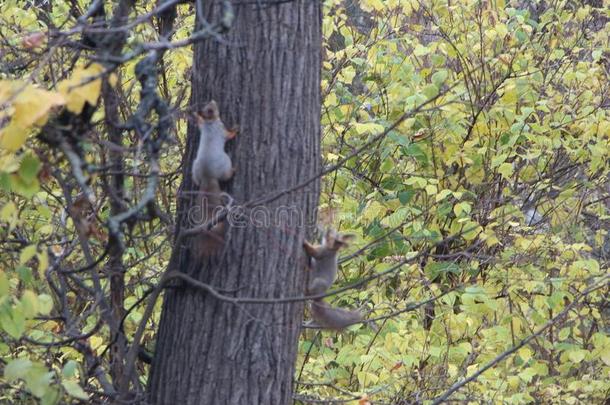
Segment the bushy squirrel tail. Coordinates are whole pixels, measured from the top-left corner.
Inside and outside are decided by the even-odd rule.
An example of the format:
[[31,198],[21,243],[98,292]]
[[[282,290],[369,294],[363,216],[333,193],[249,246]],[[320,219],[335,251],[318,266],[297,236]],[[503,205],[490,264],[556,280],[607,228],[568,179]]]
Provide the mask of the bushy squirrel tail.
[[334,329],[338,330],[360,322],[363,320],[362,314],[356,310],[348,310],[332,306],[320,299],[311,302],[311,315],[317,326],[328,329]]
[[[218,180],[212,178],[205,179],[200,186],[199,193],[196,198],[196,202],[194,205],[193,226],[200,226],[215,218],[219,211],[224,207],[223,198],[223,193],[220,188]],[[199,258],[213,256],[222,251],[225,241],[224,237],[226,231],[225,220],[221,220],[210,229],[202,229],[193,239],[194,245],[191,251]]]

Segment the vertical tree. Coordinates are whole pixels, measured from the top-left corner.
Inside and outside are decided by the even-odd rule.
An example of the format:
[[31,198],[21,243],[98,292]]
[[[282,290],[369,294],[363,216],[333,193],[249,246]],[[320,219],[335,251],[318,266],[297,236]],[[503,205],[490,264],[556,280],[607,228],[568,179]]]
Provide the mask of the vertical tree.
[[[218,102],[223,120],[229,125],[238,124],[241,132],[229,151],[238,172],[225,188],[234,200],[234,204],[244,206],[245,227],[230,227],[224,252],[210,260],[200,261],[189,243],[177,243],[170,267],[184,272],[203,283],[238,297],[274,298],[300,296],[303,292],[303,256],[301,246],[306,228],[302,225],[312,219],[318,198],[318,185],[314,183],[290,193],[281,193],[316,175],[319,168],[321,31],[321,4],[313,1],[295,1],[264,5],[250,4],[236,5],[233,27],[223,41],[209,39],[196,44],[192,77],[192,107],[196,108],[212,98]],[[161,321],[148,387],[150,403],[202,403],[287,403],[291,400],[293,372],[301,319],[302,303],[289,303],[237,305],[219,300],[185,282],[165,292]],[[192,207],[194,187],[189,172],[198,140],[197,130],[192,125],[184,158],[183,179],[179,201],[177,235],[188,226],[188,210]],[[207,22],[223,17],[221,3],[207,2],[196,14],[200,30]],[[299,214],[299,222],[286,213]]]

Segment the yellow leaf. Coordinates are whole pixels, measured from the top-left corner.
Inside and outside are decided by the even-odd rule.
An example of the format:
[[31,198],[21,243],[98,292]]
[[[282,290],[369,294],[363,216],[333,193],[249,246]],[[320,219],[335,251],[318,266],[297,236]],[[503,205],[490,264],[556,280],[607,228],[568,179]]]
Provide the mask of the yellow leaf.
[[372,201],[366,208],[364,211],[362,215],[363,219],[370,221],[376,218],[380,218],[385,211],[385,207],[380,203],[376,201]]
[[403,182],[407,185],[413,185],[418,187],[419,188],[423,188],[427,185],[427,180],[424,178],[414,176],[407,179]]
[[347,67],[343,69],[339,75],[339,80],[343,82],[348,84],[352,83],[352,81],[356,74],[354,67],[350,66],[347,66]]
[[453,364],[449,364],[447,369],[449,376],[454,377],[458,375],[458,371],[459,371],[457,366]]
[[584,350],[572,350],[568,352],[568,358],[574,363],[579,363],[584,359],[587,352]]
[[384,4],[382,0],[366,0],[361,3],[362,9],[368,12],[374,11],[379,11],[384,9],[385,8]]
[[102,66],[98,64],[93,64],[86,68],[78,68],[74,71],[72,76],[58,84],[58,90],[66,97],[68,110],[74,113],[79,114],[82,110],[86,101],[91,105],[96,105],[101,89],[101,74],[104,70]]
[[2,153],[0,150],[0,171],[8,173],[12,173],[18,170],[20,166],[21,159],[16,154],[12,153]]
[[502,163],[497,170],[502,176],[503,178],[508,179],[512,176],[514,169],[513,170],[513,165],[510,163]]
[[89,341],[92,348],[94,350],[98,353],[102,352],[105,346],[103,345],[104,341],[103,337],[93,335],[89,339]]
[[581,9],[580,7],[576,13],[576,16],[578,21],[582,21],[589,15],[590,11],[589,7],[582,7]]
[[114,88],[118,82],[118,75],[117,77],[116,73],[113,73],[108,76],[108,82],[110,85],[110,86]]
[[0,120],[8,120],[10,117],[10,123],[0,130],[0,147],[9,151],[17,151],[25,142],[33,125],[42,125],[46,122],[49,110],[58,105],[63,105],[65,101],[61,95],[57,93],[37,88],[30,84],[17,81],[0,81],[0,103],[6,104],[6,108],[0,113]]
[[50,295],[45,294],[42,294],[38,295],[38,310],[41,315],[48,315],[51,311],[53,307],[53,300]]
[[499,239],[494,235],[489,236],[485,235],[487,236],[482,237],[488,247],[490,247],[500,243]]
[[435,201],[438,202],[445,199],[446,198],[453,193],[451,192],[453,191],[446,189],[442,190],[436,195]]
[[30,318],[38,314],[38,297],[32,290],[27,290],[23,293],[20,301],[22,305],[22,309],[25,317]]
[[37,245],[35,244],[31,244],[21,250],[19,263],[22,265],[26,264],[37,252]]
[[532,356],[533,353],[532,352],[528,347],[524,347],[518,351],[518,355],[520,356],[524,363],[527,363]]
[[610,366],[610,348],[607,350],[603,351],[600,357],[601,360],[608,366]]
[[499,37],[502,39],[508,34],[508,29],[506,25],[501,23],[495,25],[495,29]]
[[598,135],[605,136],[606,136],[610,135],[610,121],[603,121],[599,123],[597,130]]
[[57,93],[36,88],[29,85],[26,89],[19,93],[14,102],[15,112],[12,118],[16,125],[22,128],[28,128],[34,124],[43,125],[47,119],[49,110],[55,106],[63,105],[65,101],[62,95]]
[[328,107],[333,107],[337,105],[338,105],[338,99],[336,94],[334,93],[330,93],[326,98],[324,101],[325,105],[330,106]]
[[338,161],[339,157],[340,156],[330,152],[326,154],[327,161],[331,162]]
[[469,203],[465,202],[461,202],[461,203],[456,204],[453,209],[453,211],[456,216],[456,217],[460,217],[463,213],[467,215],[471,212],[471,207]]
[[43,250],[43,251],[37,254],[38,262],[38,270],[40,274],[41,277],[43,277],[45,272],[49,266],[49,264],[48,255],[46,250]]
[[411,15],[413,11],[413,9],[412,5],[408,3],[404,3],[402,6],[402,10],[403,14],[407,17]]
[[11,121],[8,126],[7,126],[0,131],[0,148],[5,149],[10,152],[16,151],[24,144],[28,137],[29,131],[25,128],[18,126],[15,122]]
[[15,216],[19,214],[18,213],[16,205],[11,201],[8,202],[8,203],[3,206],[0,210],[0,220],[6,222],[10,220]]
[[354,128],[358,134],[368,133],[372,133],[374,134],[382,132],[385,128],[381,125],[376,123],[370,122],[368,123],[354,123]]
[[514,83],[509,83],[504,90],[504,93],[501,98],[501,101],[506,104],[514,104],[517,102],[518,98],[516,87]]
[[509,376],[508,379],[508,383],[511,388],[515,389],[518,387],[520,383],[520,379],[516,376]]
[[0,102],[4,104],[6,101],[11,96],[13,87],[13,82],[7,81],[0,81]]

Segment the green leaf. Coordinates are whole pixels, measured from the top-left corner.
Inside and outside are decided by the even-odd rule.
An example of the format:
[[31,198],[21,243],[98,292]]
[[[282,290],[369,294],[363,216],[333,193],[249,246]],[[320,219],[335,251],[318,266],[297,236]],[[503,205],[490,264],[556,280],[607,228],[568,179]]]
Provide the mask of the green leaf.
[[497,167],[501,164],[505,162],[508,156],[508,154],[504,153],[506,154],[502,154],[494,156],[491,161],[491,166],[493,167]]
[[21,281],[29,286],[32,282],[32,269],[26,266],[18,266],[16,269],[17,274],[18,274]]
[[397,131],[390,131],[388,134],[388,138],[394,141],[398,144],[406,147],[410,145],[411,141],[409,137]]
[[522,43],[526,41],[528,37],[527,38],[527,34],[521,29],[518,29],[515,34],[516,38]]
[[528,367],[521,372],[520,371],[519,376],[524,382],[529,383],[536,374],[536,372],[534,368]]
[[430,99],[437,96],[439,93],[439,87],[434,84],[430,84],[423,89],[422,92],[426,97],[426,98]]
[[0,271],[0,298],[1,298],[8,295],[9,291],[9,283],[5,273],[2,271]]
[[28,153],[23,158],[19,170],[19,174],[22,180],[27,184],[31,184],[35,180],[40,168],[40,163],[38,158]]
[[53,307],[53,300],[51,296],[46,294],[41,294],[39,295],[38,296],[38,308],[39,314],[44,315],[48,315],[51,311]]
[[446,60],[446,59],[444,55],[437,54],[433,54],[431,57],[434,66],[442,66],[445,64]]
[[31,182],[27,183],[19,176],[15,175],[11,175],[10,180],[10,188],[11,190],[27,199],[31,198],[34,195],[39,191],[40,187],[38,179],[34,178]]
[[405,205],[408,204],[415,194],[415,190],[407,190],[398,193],[398,198],[401,204]]
[[83,400],[88,400],[89,398],[88,394],[82,389],[76,381],[70,380],[63,380],[62,385],[68,394],[73,397]]
[[413,143],[407,146],[404,150],[405,154],[409,156],[414,157],[422,166],[426,166],[428,162],[428,158],[427,155],[421,147],[416,143]]
[[40,405],[54,405],[58,403],[60,399],[61,395],[60,394],[60,390],[54,387],[49,387],[44,394],[40,399]]
[[54,372],[50,372],[47,368],[40,364],[34,364],[30,372],[26,374],[24,378],[26,382],[26,386],[31,392],[35,396],[39,398],[45,396],[48,391],[50,387],[51,382],[54,376]]
[[11,177],[9,173],[5,172],[0,172],[0,189],[6,192],[10,192],[12,188],[11,185]]
[[442,262],[437,262],[429,263],[426,267],[426,272],[431,280],[436,279],[439,275],[443,275],[448,273],[459,274],[460,270],[459,266],[453,262],[444,261]]
[[497,168],[498,173],[502,175],[502,177],[506,179],[510,179],[514,171],[513,165],[510,163],[503,163]]
[[5,331],[12,337],[16,339],[20,338],[25,330],[25,317],[19,305],[11,308],[5,308],[2,310],[0,310],[0,324]]
[[432,75],[432,80],[433,84],[440,88],[443,83],[447,80],[448,76],[448,71],[444,69],[436,72]]
[[25,359],[21,358],[10,361],[7,365],[4,370],[4,375],[5,379],[9,382],[15,381],[16,379],[23,378],[28,372],[32,368],[32,363],[29,359]]
[[26,290],[22,295],[20,301],[23,313],[25,318],[31,318],[38,314],[38,298],[36,294],[30,290]]
[[78,368],[78,364],[77,362],[73,360],[69,360],[64,366],[62,369],[62,372],[63,376],[68,377],[74,377],[77,369]]

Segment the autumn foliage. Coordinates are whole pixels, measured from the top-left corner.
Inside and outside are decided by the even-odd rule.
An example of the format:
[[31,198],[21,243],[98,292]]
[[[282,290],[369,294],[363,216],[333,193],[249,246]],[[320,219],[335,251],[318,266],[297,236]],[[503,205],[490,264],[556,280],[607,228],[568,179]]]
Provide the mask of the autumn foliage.
[[[326,167],[318,215],[319,224],[357,235],[355,242],[340,260],[341,268],[334,289],[342,291],[325,299],[335,307],[361,308],[366,320],[339,332],[304,328],[300,339],[293,395],[297,403],[342,400],[355,404],[396,403],[441,403],[449,398],[462,403],[602,403],[610,398],[610,80],[610,4],[606,1],[499,1],[336,0],[324,2],[324,60],[322,68],[322,155]],[[118,385],[125,353],[142,318],[146,302],[170,260],[186,133],[195,5],[179,4],[170,40],[163,32],[158,4],[143,2],[120,19],[122,29],[96,25],[99,13],[88,14],[73,2],[58,1],[50,8],[33,7],[33,1],[9,0],[0,10],[0,267],[0,403],[106,403],[136,384]],[[136,366],[139,382],[145,385],[160,311],[157,305],[143,332],[143,352]],[[119,33],[120,50],[102,38]],[[209,39],[222,40],[221,29]]]

